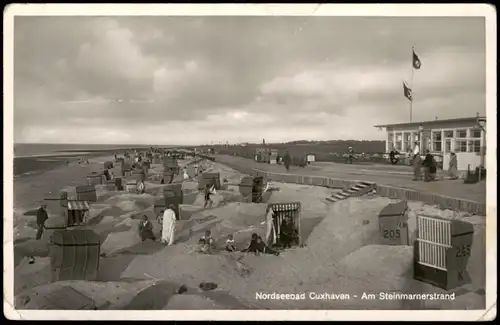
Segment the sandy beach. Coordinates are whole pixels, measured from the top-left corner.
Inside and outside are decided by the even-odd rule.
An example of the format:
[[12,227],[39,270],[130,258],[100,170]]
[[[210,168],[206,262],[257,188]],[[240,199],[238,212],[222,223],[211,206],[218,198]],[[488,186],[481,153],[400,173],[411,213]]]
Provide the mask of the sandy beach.
[[[139,219],[146,214],[153,223],[155,233],[160,234],[152,204],[162,195],[162,185],[156,180],[163,170],[163,165],[151,165],[145,194],[109,191],[103,186],[96,186],[98,202],[91,204],[90,219],[85,227],[97,232],[101,241],[101,257],[97,281],[62,281],[51,283],[48,250],[50,231],[46,231],[40,242],[35,240],[35,217],[31,211],[38,207],[47,193],[56,193],[70,186],[85,184],[85,175],[102,170],[104,161],[113,160],[110,156],[89,158],[89,165],[74,162],[37,175],[30,175],[15,180],[14,187],[15,288],[16,308],[29,309],[42,308],[44,294],[64,286],[70,285],[96,302],[98,309],[361,309],[479,309],[485,306],[485,248],[484,217],[446,211],[417,202],[409,202],[409,223],[410,243],[414,240],[417,214],[422,213],[466,220],[474,224],[473,254],[467,266],[472,282],[459,290],[455,300],[430,300],[421,302],[396,300],[364,300],[360,298],[364,292],[444,293],[445,291],[412,279],[413,250],[411,246],[381,246],[378,225],[378,213],[388,204],[397,201],[372,195],[349,199],[332,204],[323,200],[335,190],[322,187],[276,183],[271,184],[274,190],[263,195],[263,203],[245,203],[237,186],[244,175],[216,162],[204,161],[207,172],[218,172],[227,182],[227,188],[217,191],[212,209],[203,209],[203,194],[198,192],[196,179],[182,181],[178,175],[173,182],[182,182],[185,203],[181,207],[181,220],[177,221],[176,244],[168,247],[156,241],[141,241],[137,231]],[[304,246],[285,250],[280,256],[267,255],[255,256],[243,253],[230,253],[222,252],[210,255],[194,253],[196,243],[205,230],[210,229],[219,246],[229,234],[233,234],[239,249],[247,246],[252,233],[264,234],[266,203],[301,202],[301,236]],[[304,293],[309,298],[282,300],[257,298],[259,293]],[[312,293],[344,294],[330,299],[313,299],[308,296]],[[217,283],[217,290],[203,291],[198,286],[203,282]],[[26,256],[35,256],[35,264],[28,264]],[[181,295],[176,293],[183,284],[188,290]],[[189,161],[178,161],[181,166]]]

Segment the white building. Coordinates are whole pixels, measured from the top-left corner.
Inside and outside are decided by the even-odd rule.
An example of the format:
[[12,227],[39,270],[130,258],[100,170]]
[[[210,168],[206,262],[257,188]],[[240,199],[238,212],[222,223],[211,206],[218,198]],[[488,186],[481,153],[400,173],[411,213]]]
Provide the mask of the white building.
[[485,167],[486,143],[486,118],[477,116],[476,117],[439,120],[395,124],[379,125],[375,125],[380,129],[385,128],[387,132],[386,145],[386,153],[394,149],[402,153],[406,153],[414,148],[414,142],[418,142],[421,154],[424,154],[428,148],[434,156],[442,156],[443,162],[443,169],[447,170],[451,151],[455,152],[457,156],[459,170],[463,171],[467,170],[469,165],[471,170],[481,165]]

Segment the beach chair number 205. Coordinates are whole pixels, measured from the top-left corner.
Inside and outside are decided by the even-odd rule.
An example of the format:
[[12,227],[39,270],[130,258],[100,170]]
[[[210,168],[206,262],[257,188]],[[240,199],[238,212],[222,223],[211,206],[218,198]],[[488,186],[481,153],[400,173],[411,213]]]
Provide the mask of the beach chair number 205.
[[383,237],[387,239],[388,238],[400,238],[401,235],[400,230],[401,229],[389,230],[385,229],[383,233]]

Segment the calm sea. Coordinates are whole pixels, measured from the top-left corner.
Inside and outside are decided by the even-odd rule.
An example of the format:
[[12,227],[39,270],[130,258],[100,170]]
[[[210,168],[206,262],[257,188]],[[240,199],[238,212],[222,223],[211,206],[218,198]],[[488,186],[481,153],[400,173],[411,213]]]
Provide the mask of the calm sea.
[[[118,145],[80,144],[14,144],[14,176],[17,177],[45,171],[56,167],[67,162],[82,156],[87,156],[104,152],[112,152],[132,148],[148,148],[151,146],[143,145]],[[162,145],[161,147],[174,147],[172,146]]]

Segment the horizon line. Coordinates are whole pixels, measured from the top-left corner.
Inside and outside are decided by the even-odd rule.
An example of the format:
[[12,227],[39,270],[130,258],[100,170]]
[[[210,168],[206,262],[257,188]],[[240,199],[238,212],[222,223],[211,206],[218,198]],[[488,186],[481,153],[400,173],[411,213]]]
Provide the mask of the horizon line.
[[[253,143],[258,144],[262,144],[262,142],[256,142],[242,141],[235,143],[224,143],[198,144],[153,144],[113,143],[101,144],[103,143],[81,143],[63,142],[59,143],[43,142],[13,142],[13,144],[19,144],[42,145],[78,145],[117,146],[143,146],[147,147],[156,146],[170,146],[174,147],[179,146],[198,146],[219,145],[244,144],[246,143],[251,144]],[[383,140],[370,140],[340,139],[318,140],[313,140],[299,139],[297,140],[293,140],[282,142],[266,142],[266,144],[278,144],[296,142],[302,141],[313,142],[319,142],[342,141],[346,142],[349,141],[367,142],[372,141],[385,141]]]

